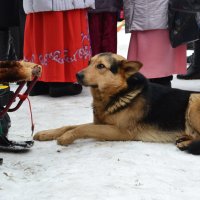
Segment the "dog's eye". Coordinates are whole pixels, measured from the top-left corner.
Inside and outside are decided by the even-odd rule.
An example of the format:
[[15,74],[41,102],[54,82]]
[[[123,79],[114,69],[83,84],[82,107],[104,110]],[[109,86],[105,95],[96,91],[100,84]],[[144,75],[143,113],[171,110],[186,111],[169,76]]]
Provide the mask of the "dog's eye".
[[99,64],[95,67],[97,67],[97,69],[101,69],[105,68],[105,65],[101,64]]

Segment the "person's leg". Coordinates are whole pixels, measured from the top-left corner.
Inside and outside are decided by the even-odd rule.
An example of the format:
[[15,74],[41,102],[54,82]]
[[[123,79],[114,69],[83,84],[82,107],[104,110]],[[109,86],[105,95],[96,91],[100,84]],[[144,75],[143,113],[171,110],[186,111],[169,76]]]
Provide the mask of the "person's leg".
[[9,53],[8,60],[12,60],[10,61],[14,60],[18,60],[18,58],[16,54],[16,53],[15,38],[12,36],[11,31],[10,29],[9,36],[9,45],[10,43],[9,48]]
[[[30,96],[46,95],[49,93],[49,87],[48,83],[41,81],[37,81],[36,83],[30,92],[29,95]],[[28,87],[30,84],[30,82],[28,82],[27,85]]]
[[103,13],[103,23],[104,21],[103,27],[102,50],[104,52],[108,52],[117,53],[117,12],[107,12]]
[[103,29],[102,24],[102,13],[89,13],[88,17],[89,21],[89,29],[90,37],[92,52],[92,56],[97,55],[95,54],[101,53],[102,45],[102,33]]
[[7,27],[3,28],[0,28],[0,48],[1,46],[0,51],[0,61],[3,61],[8,60],[10,46],[9,39],[10,39],[9,28],[5,28]]
[[194,55],[192,57],[192,62],[189,67],[188,66],[187,73],[185,74],[183,74],[177,75],[178,80],[179,79],[187,79],[185,80],[194,79],[200,79],[200,40],[194,42]]
[[25,25],[26,15],[23,8],[23,1],[18,1],[19,11],[19,25],[14,27],[11,27],[11,33],[13,40],[14,48],[17,59],[18,60],[24,59],[23,58],[23,53],[24,37],[24,31]]
[[82,91],[82,86],[80,84],[76,83],[69,83],[71,82],[65,83],[53,82],[48,84],[49,86],[49,95],[52,97],[59,97],[69,95],[76,95],[81,93]]
[[172,74],[171,76],[164,77],[158,78],[154,78],[150,79],[149,78],[150,82],[158,84],[169,87],[171,87],[171,82],[173,78]]
[[19,32],[20,45],[19,48],[20,46],[19,50],[20,48],[19,55],[19,59],[23,59],[23,55],[24,57],[23,53],[24,39],[25,21],[26,23],[26,15],[23,8],[23,1],[19,1],[19,17],[20,19]]

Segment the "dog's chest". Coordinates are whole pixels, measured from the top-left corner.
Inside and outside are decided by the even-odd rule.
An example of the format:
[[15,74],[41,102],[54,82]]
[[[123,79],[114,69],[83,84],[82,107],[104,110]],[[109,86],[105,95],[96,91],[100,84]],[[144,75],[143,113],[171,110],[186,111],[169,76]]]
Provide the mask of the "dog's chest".
[[99,105],[97,106],[93,106],[93,110],[94,120],[95,123],[106,124],[115,125],[119,123],[118,121],[121,121],[118,119],[122,117],[119,116],[121,116],[121,112],[116,113],[112,114],[109,114],[109,113],[105,111],[105,107],[103,105]]
[[109,112],[105,111],[105,107],[101,106],[103,107],[94,107],[94,122],[96,123],[113,125],[119,127],[124,127],[122,128],[129,127],[131,123],[133,129],[133,124],[136,125],[138,120],[138,116],[139,118],[140,116],[137,109],[133,109],[132,106],[128,107],[113,113],[107,113]]

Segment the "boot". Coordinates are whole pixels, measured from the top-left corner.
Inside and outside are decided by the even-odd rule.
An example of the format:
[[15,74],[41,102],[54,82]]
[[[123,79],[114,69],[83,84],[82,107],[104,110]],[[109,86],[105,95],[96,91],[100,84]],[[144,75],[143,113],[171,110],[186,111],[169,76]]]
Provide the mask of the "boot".
[[195,43],[191,42],[187,44],[187,49],[190,50],[194,50],[194,44]]
[[173,76],[166,76],[168,77],[156,78],[149,79],[150,82],[158,84],[169,87],[171,87],[171,81],[173,78]]
[[0,30],[0,61],[3,61],[8,60],[10,47],[9,38],[9,30],[7,29],[3,30]]
[[182,74],[178,75],[177,76],[178,79],[183,79],[187,80],[200,79],[200,40],[194,42],[194,54],[192,58],[192,63],[190,65],[187,69],[187,73],[183,75]]
[[82,86],[80,84],[76,83],[72,83],[68,82],[69,83],[63,82],[65,83],[59,82],[61,83],[57,82],[51,82],[53,83],[49,83],[49,95],[52,97],[59,97],[63,96],[76,95],[81,93],[82,91]]
[[[37,81],[33,88],[32,89],[29,94],[29,96],[34,96],[43,95],[47,95],[49,92],[49,88],[48,83],[40,81]],[[27,86],[29,86],[30,82],[29,83],[28,81]]]
[[190,56],[187,56],[187,63],[192,63],[193,62],[193,58],[194,54],[193,52]]

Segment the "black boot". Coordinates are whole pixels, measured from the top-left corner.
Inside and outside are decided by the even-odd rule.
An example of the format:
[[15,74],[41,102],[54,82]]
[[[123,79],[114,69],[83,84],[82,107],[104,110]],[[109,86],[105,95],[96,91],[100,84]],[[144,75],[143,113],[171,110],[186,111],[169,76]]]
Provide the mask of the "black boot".
[[178,77],[176,78],[180,79],[191,80],[196,79],[200,79],[200,40],[194,42],[194,54],[192,58],[193,59],[191,64],[190,65],[187,70],[187,73],[184,75],[181,74],[176,76]]
[[187,49],[190,50],[194,50],[194,44],[195,43],[191,42],[187,44]]
[[9,41],[10,43],[9,38],[9,30],[5,28],[6,29],[0,29],[0,61],[3,61],[8,60],[9,56],[10,45]]
[[173,76],[166,76],[168,77],[156,78],[149,79],[150,82],[158,84],[169,87],[171,87],[171,81],[173,78]]
[[[40,81],[37,81],[33,88],[32,89],[29,94],[29,96],[34,96],[43,95],[47,95],[49,92],[49,88],[48,83]],[[31,83],[29,82],[26,84],[28,85]]]
[[82,91],[82,86],[80,84],[76,83],[72,83],[68,82],[69,83],[63,82],[65,83],[59,82],[61,83],[57,82],[53,82],[55,83],[49,83],[49,95],[52,97],[58,97],[72,95],[76,95],[81,93]]
[[187,63],[192,63],[193,62],[193,58],[194,54],[193,52],[190,56],[187,56]]

